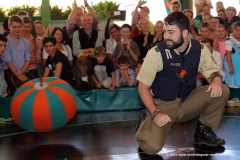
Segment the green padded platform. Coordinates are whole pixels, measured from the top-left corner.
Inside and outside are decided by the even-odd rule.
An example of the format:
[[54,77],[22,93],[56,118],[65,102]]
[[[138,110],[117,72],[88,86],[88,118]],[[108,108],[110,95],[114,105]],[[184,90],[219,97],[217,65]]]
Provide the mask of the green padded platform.
[[[117,88],[112,92],[111,92],[107,89],[93,89],[86,92],[81,92],[76,90],[77,100],[77,111],[80,112],[88,112],[103,111],[107,111],[128,110],[138,110],[144,108],[144,105],[141,100],[138,94],[137,87],[120,87],[122,88]],[[11,97],[6,97],[8,98],[0,98],[0,118],[9,118],[11,117],[10,112],[10,107]]]
[[0,118],[11,118],[10,109],[10,107],[11,97],[7,97],[5,98],[0,98]]
[[228,99],[236,98],[240,99],[240,89],[238,88],[230,88],[230,98]]

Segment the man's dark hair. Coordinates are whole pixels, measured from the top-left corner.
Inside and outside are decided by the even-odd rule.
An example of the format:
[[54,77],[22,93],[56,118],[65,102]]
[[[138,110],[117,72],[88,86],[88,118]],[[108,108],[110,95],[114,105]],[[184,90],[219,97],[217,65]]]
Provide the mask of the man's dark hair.
[[213,40],[209,38],[204,38],[202,41],[202,43],[209,43],[212,48],[213,46]]
[[129,28],[130,31],[132,31],[132,27],[128,24],[124,24],[121,26],[121,30],[123,28]]
[[42,42],[43,43],[43,47],[47,42],[52,42],[54,46],[55,44],[56,46],[56,38],[52,36],[48,37],[45,37]]
[[187,29],[189,33],[190,29],[190,22],[188,18],[184,13],[180,12],[174,12],[170,14],[164,19],[164,24],[171,25],[175,25],[179,28],[181,32],[186,29],[186,31]]
[[125,56],[121,56],[118,60],[118,64],[129,64],[129,61],[127,57]]
[[2,41],[7,42],[7,38],[2,34],[0,34],[0,41]]

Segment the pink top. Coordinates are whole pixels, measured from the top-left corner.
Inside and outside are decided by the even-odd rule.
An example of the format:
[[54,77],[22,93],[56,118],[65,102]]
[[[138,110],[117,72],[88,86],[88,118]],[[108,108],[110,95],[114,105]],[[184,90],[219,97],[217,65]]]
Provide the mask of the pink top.
[[225,49],[226,45],[225,47],[225,42],[218,41],[219,47],[219,51],[221,54],[222,60],[224,60],[224,58],[226,51],[226,47]]
[[[36,52],[36,54],[34,50],[35,50],[34,38],[31,34],[28,39],[26,38],[29,42],[30,44],[30,48],[31,58],[33,57],[37,57],[38,60],[41,61],[41,46],[42,48],[41,42],[37,39],[35,37],[36,45],[36,49],[37,47]],[[37,68],[37,65],[35,64],[30,64],[30,65],[28,69],[29,70],[33,70]]]

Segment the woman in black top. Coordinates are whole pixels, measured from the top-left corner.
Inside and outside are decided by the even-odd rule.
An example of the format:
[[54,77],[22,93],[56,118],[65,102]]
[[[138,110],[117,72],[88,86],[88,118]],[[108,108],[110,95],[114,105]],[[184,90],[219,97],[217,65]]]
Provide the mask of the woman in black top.
[[140,55],[139,59],[143,59],[146,55],[148,51],[149,49],[150,51],[151,45],[153,42],[154,36],[150,34],[149,29],[150,31],[150,23],[148,19],[149,18],[144,17],[139,20],[139,25],[141,29],[141,34],[135,37],[134,40],[138,45],[140,52],[141,55]]

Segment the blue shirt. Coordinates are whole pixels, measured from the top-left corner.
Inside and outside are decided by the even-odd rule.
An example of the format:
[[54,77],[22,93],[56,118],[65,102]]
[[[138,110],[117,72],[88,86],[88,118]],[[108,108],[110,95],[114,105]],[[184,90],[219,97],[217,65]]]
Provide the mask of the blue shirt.
[[2,59],[4,63],[4,70],[8,69],[8,67],[6,64],[6,63],[11,61],[13,64],[15,68],[19,69],[23,68],[24,65],[27,60],[31,60],[30,47],[30,45],[28,41],[20,36],[19,41],[16,43],[10,35],[8,35],[7,38],[8,39],[5,50],[2,55]]
[[[131,69],[129,67],[128,72],[128,73],[130,76],[131,81],[128,83],[127,82],[126,76],[123,81],[123,85],[125,85],[125,84],[129,86],[132,86],[134,82],[135,76],[135,72]],[[120,69],[118,69],[115,71],[116,77],[116,87],[120,87],[120,84],[119,86],[118,82],[121,77],[121,74]]]

